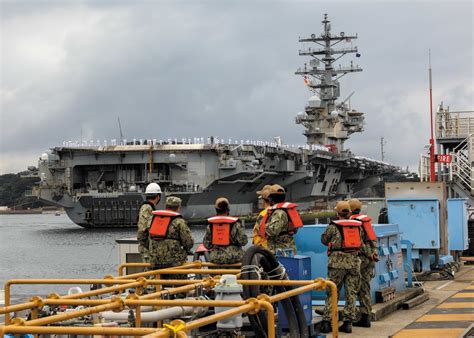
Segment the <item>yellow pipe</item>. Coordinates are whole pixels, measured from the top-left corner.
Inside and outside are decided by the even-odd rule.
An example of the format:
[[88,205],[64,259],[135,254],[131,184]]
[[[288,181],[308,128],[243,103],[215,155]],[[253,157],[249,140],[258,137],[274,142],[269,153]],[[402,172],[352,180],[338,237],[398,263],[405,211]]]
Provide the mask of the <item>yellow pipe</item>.
[[[115,278],[116,280],[125,279],[133,279],[141,277],[145,277],[154,275],[164,269],[157,269],[159,270],[154,270],[138,273],[121,276]],[[186,263],[183,265],[175,267],[166,268],[166,270],[180,269],[184,269],[197,267],[201,267],[201,263],[197,262],[192,262],[194,263]]]
[[[83,297],[89,297],[95,295],[117,291],[133,287],[141,286],[142,282],[135,282],[123,285],[104,288],[84,293],[65,296],[60,298],[64,300],[69,299],[77,299]],[[314,281],[292,281],[288,280],[280,281],[274,281],[240,280],[239,283],[245,285],[311,285]],[[110,303],[108,300],[86,300],[83,302],[62,302],[58,300],[45,300],[45,304],[84,305],[93,305]],[[10,312],[15,312],[33,308],[37,305],[33,302],[26,303],[0,308],[0,314]],[[184,280],[171,280],[167,281],[163,280],[150,280],[146,283],[153,284],[170,284],[182,282]],[[182,289],[177,293],[191,290],[196,286],[193,284],[202,283],[201,280],[195,281],[185,280],[186,284],[194,286],[192,287]],[[161,294],[155,293],[150,295],[160,296]],[[108,279],[104,281],[111,283]],[[146,297],[150,299],[155,297]]]
[[324,289],[329,286],[331,290],[331,294],[332,312],[331,316],[332,328],[332,332],[333,338],[337,338],[338,336],[338,300],[337,287],[335,283],[329,280],[326,280],[318,279],[323,282],[323,287]]
[[[160,293],[161,295],[162,286],[160,284],[156,284],[158,285],[155,285],[155,293],[161,292]],[[158,320],[157,322],[156,320],[156,327],[161,327],[162,325],[162,321]],[[156,274],[155,276],[155,280],[161,280],[161,276],[160,274]],[[159,310],[160,308],[159,306],[152,308],[155,310]]]
[[139,328],[117,327],[97,327],[99,326],[90,327],[45,326],[26,326],[10,325],[8,326],[0,327],[0,331],[2,335],[6,333],[21,334],[42,334],[40,335],[49,334],[58,334],[81,335],[97,335],[108,336],[112,335],[127,336],[141,336],[156,332],[157,328]]
[[311,291],[314,289],[320,289],[323,284],[321,280],[317,280],[312,282],[312,284],[293,289],[273,296],[269,297],[270,302],[274,303],[282,300],[288,298],[307,292]]
[[236,269],[176,269],[172,270],[173,269],[168,269],[155,270],[155,274],[157,271],[160,275],[167,274],[203,274],[208,275],[213,274],[211,275],[232,274],[236,274],[240,272],[240,270]]
[[[8,324],[6,318],[8,313],[15,312],[31,309],[37,306],[35,302],[27,302],[25,303],[17,304],[17,305],[1,307],[0,310],[0,314],[5,314],[5,323]],[[5,298],[5,304],[7,304],[6,297]],[[6,295],[6,291],[5,289],[5,293]]]
[[190,331],[190,330],[204,326],[218,321],[224,319],[246,312],[254,310],[255,304],[251,303],[247,303],[247,304],[231,309],[209,316],[198,319],[187,323],[186,326],[186,331]]
[[203,266],[210,267],[241,267],[241,265],[240,263],[230,264],[218,264],[207,262],[201,262],[202,267]]
[[5,282],[11,284],[107,284],[111,285],[116,284],[124,284],[129,283],[137,279],[124,280],[111,278],[105,278],[103,279],[13,279]]
[[259,300],[260,306],[264,308],[266,310],[267,314],[267,330],[268,338],[273,338],[276,336],[275,333],[275,316],[274,309],[273,305],[269,302],[267,301]]
[[[141,327],[141,306],[140,304],[136,307],[135,314],[135,327]],[[135,294],[133,295],[128,295],[131,296],[131,299],[140,297],[141,292],[141,288],[138,288]]]
[[149,267],[152,265],[149,263],[123,263],[125,264],[120,264],[118,268],[118,275],[119,277],[123,276],[123,272],[125,268],[130,267]]
[[[157,300],[138,299],[125,299],[124,304],[131,307],[140,306],[197,306],[212,307],[217,306],[224,307],[239,306],[245,304],[245,301],[202,300],[194,299]],[[76,306],[80,305],[87,306],[96,306],[106,304],[110,304],[116,300],[112,298],[108,299],[63,299],[42,299],[42,304],[47,305],[52,305],[56,306],[61,305]]]
[[[172,288],[165,291],[161,291],[141,296],[140,298],[143,299],[152,299],[160,297],[165,293],[172,295],[176,294],[193,290],[196,286],[198,284],[193,284],[191,285],[187,285],[175,288]],[[204,287],[209,285],[209,283],[207,282],[202,282],[204,283],[199,283]]]

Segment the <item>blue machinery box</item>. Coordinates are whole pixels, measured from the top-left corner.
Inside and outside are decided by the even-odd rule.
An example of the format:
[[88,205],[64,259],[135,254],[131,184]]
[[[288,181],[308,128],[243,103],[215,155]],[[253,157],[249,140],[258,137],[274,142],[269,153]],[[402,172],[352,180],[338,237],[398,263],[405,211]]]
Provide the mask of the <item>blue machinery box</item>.
[[[295,280],[312,280],[311,267],[311,258],[307,256],[299,255],[289,257],[277,256],[278,261],[284,266],[288,274],[290,279]],[[309,292],[301,295],[299,297],[304,310],[306,322],[308,326],[311,324],[312,318],[312,312],[311,293]],[[279,302],[278,305],[279,315],[278,325],[279,329],[289,328],[288,321]]]
[[414,249],[440,249],[439,214],[439,201],[436,199],[417,199],[413,198],[405,199],[395,198],[397,199],[387,199],[388,215],[389,222],[393,224],[398,224],[400,228],[402,239],[409,240],[412,244]]
[[[381,225],[374,225],[378,243],[380,261],[376,263],[375,276],[371,283],[372,295],[372,299],[375,300],[375,292],[386,287],[393,287],[398,291],[405,289],[402,254],[400,240],[400,233],[398,225],[394,224],[385,224]],[[320,238],[327,225],[308,225],[299,230],[295,238],[298,254],[311,257],[311,273],[312,279],[319,277],[327,278],[327,261],[326,246],[322,245]],[[326,297],[325,293],[321,291],[316,291],[312,293],[313,304],[321,304]],[[341,292],[340,299],[344,299],[343,292]]]
[[448,223],[448,238],[449,250],[460,251],[466,250],[468,247],[468,210],[467,199],[460,198],[447,199]]
[[[395,198],[387,200],[389,222],[399,224],[401,233],[402,240],[409,242],[412,246],[411,263],[413,271],[420,272],[425,272],[430,271],[432,265],[439,267],[454,261],[452,255],[439,255],[440,243],[440,219],[439,200],[435,198]],[[450,250],[457,250],[453,247],[461,248],[463,244],[463,239],[467,237],[467,220],[465,200],[459,199],[448,199],[447,203],[448,213],[448,229],[447,233],[449,246]]]

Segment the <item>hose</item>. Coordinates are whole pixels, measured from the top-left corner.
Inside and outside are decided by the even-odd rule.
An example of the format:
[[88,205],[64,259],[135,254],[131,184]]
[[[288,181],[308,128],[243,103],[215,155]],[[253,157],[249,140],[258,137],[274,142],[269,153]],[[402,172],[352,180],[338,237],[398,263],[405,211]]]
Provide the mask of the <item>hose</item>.
[[[242,264],[241,279],[251,280],[266,279],[289,279],[284,269],[279,263],[271,252],[259,246],[252,246],[246,250],[242,259]],[[295,296],[281,301],[282,308],[288,320],[290,337],[309,337],[308,328],[305,319],[304,311],[298,296]],[[249,315],[249,320],[257,338],[267,338],[267,319],[265,314],[261,311],[254,315]],[[264,292],[258,285],[243,285],[243,295],[244,299],[255,297]],[[291,286],[273,286],[273,293],[277,294],[294,289]]]

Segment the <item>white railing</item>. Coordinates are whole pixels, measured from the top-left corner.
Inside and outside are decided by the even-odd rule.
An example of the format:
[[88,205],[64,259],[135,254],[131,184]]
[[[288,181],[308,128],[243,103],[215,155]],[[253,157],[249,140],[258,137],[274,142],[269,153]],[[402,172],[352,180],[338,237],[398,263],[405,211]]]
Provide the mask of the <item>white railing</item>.
[[474,111],[453,112],[449,112],[446,108],[436,113],[437,137],[442,138],[463,138],[467,137],[474,132]]
[[430,180],[430,159],[429,155],[421,154],[420,153],[419,168],[419,173],[420,181],[423,182],[429,182]]
[[474,192],[474,171],[472,166],[474,159],[473,153],[474,149],[472,149],[474,144],[474,134],[470,134],[459,146],[453,149],[452,156],[452,160],[450,174],[450,180],[453,181],[457,180],[464,189],[468,190],[472,196]]

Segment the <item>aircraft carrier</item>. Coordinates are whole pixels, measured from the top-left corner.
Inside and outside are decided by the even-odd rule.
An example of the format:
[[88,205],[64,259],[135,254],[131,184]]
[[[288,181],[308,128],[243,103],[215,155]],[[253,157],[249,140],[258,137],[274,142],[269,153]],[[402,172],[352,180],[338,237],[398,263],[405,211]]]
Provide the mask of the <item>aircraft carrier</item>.
[[307,142],[301,146],[284,144],[279,137],[272,140],[235,140],[218,136],[171,139],[145,139],[77,142],[65,141],[62,146],[55,147],[40,156],[38,169],[41,180],[32,193],[46,202],[63,208],[73,222],[83,227],[136,227],[137,212],[143,200],[145,186],[151,182],[159,183],[166,195],[175,195],[183,199],[183,215],[187,218],[207,217],[213,213],[213,203],[218,196],[229,196],[233,215],[246,215],[257,211],[257,201],[255,192],[268,183],[277,183],[287,188],[288,199],[299,204],[301,209],[311,209],[319,202],[324,202],[349,195],[358,196],[382,180],[384,176],[401,172],[400,168],[387,163],[353,155],[344,145],[352,133],[363,132],[364,113],[351,108],[349,98],[338,102],[341,93],[339,80],[346,74],[363,71],[352,60],[348,66],[335,65],[343,56],[351,55],[360,56],[357,47],[352,46],[352,42],[357,39],[357,35],[332,32],[330,22],[325,14],[322,24],[324,29],[321,34],[298,39],[304,46],[298,54],[310,58],[295,74],[301,76],[311,95],[303,111],[296,116],[295,122],[302,125]]

